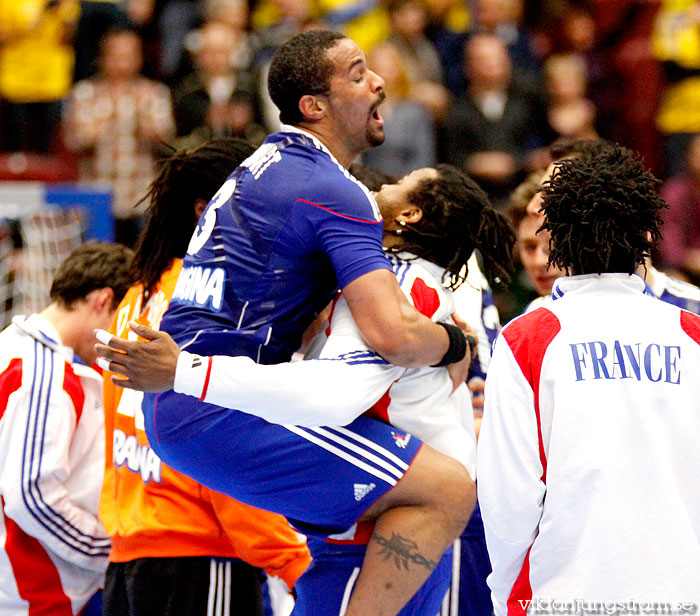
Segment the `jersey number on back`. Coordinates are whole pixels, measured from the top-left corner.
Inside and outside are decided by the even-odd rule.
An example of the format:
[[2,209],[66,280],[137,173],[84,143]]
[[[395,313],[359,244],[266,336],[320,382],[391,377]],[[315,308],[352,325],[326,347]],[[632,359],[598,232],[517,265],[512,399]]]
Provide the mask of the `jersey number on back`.
[[235,191],[236,183],[236,179],[228,179],[222,186],[212,199],[202,216],[200,223],[195,230],[188,246],[187,253],[194,256],[205,244],[209,238],[214,228],[216,221],[216,210],[229,200]]

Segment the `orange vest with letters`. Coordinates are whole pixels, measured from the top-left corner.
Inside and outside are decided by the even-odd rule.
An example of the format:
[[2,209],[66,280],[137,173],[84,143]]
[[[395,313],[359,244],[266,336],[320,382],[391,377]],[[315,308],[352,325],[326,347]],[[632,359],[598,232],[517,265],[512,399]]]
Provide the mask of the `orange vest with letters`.
[[[206,556],[239,558],[280,578],[291,588],[311,561],[304,539],[291,529],[284,517],[240,503],[220,493],[208,489],[192,479],[173,470],[163,463],[149,446],[144,432],[141,405],[143,393],[116,387],[105,372],[104,396],[106,439],[106,468],[99,509],[100,518],[113,542],[110,557],[111,562],[122,562],[148,557]],[[119,307],[110,332],[120,337],[137,339],[128,327],[129,320],[157,329],[172,295],[182,264],[179,259],[164,273],[146,305],[142,306],[143,286],[137,284],[129,290]]]

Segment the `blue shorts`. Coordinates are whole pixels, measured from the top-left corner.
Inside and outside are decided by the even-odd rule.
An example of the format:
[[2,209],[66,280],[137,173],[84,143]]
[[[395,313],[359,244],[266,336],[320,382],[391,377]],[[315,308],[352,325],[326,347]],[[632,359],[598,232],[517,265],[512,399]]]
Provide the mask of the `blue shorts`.
[[306,535],[323,536],[343,532],[354,524],[371,505],[395,485],[408,468],[422,445],[420,440],[374,419],[360,417],[346,427],[305,428],[272,424],[252,415],[201,402],[195,398],[170,391],[158,394],[145,394],[143,404],[146,434],[150,445],[163,462],[206,486],[247,504],[286,516],[293,525]]
[[[313,557],[312,563],[295,584],[295,590],[297,597],[292,616],[341,616],[344,612],[350,597],[363,562],[366,546],[350,545],[328,546],[322,551],[315,549],[317,542],[308,541]],[[442,604],[450,585],[453,558],[451,546],[443,556],[430,576],[403,609],[399,612],[398,616],[436,616],[440,613]],[[391,562],[386,562],[387,568],[395,565]]]

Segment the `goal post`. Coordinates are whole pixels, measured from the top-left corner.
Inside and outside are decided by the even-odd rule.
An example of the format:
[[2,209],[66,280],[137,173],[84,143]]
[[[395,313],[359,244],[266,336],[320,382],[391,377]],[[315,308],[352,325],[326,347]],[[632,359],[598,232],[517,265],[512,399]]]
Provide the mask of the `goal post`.
[[111,191],[108,187],[69,183],[51,184],[39,182],[0,182],[0,228],[0,265],[0,326],[5,327],[15,314],[26,314],[41,310],[49,301],[48,294],[52,278],[62,261],[76,248],[88,240],[114,241],[114,223],[111,211]]

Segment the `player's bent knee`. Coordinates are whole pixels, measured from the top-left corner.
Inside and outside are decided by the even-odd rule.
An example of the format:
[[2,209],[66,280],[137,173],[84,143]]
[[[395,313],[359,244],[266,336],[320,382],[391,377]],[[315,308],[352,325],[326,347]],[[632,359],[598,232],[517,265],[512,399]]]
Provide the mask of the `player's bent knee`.
[[436,515],[455,536],[459,535],[468,522],[476,501],[476,491],[474,482],[464,466],[456,460],[439,452],[424,444],[400,482],[386,494],[367,512],[366,519],[374,519],[384,511],[397,506],[408,505],[422,506],[435,510]]
[[450,525],[457,537],[464,530],[472,514],[476,500],[476,488],[474,482],[464,466],[460,463],[449,459],[452,464],[442,466],[434,475],[432,488],[435,501],[435,507],[443,512],[446,517],[446,523]]

